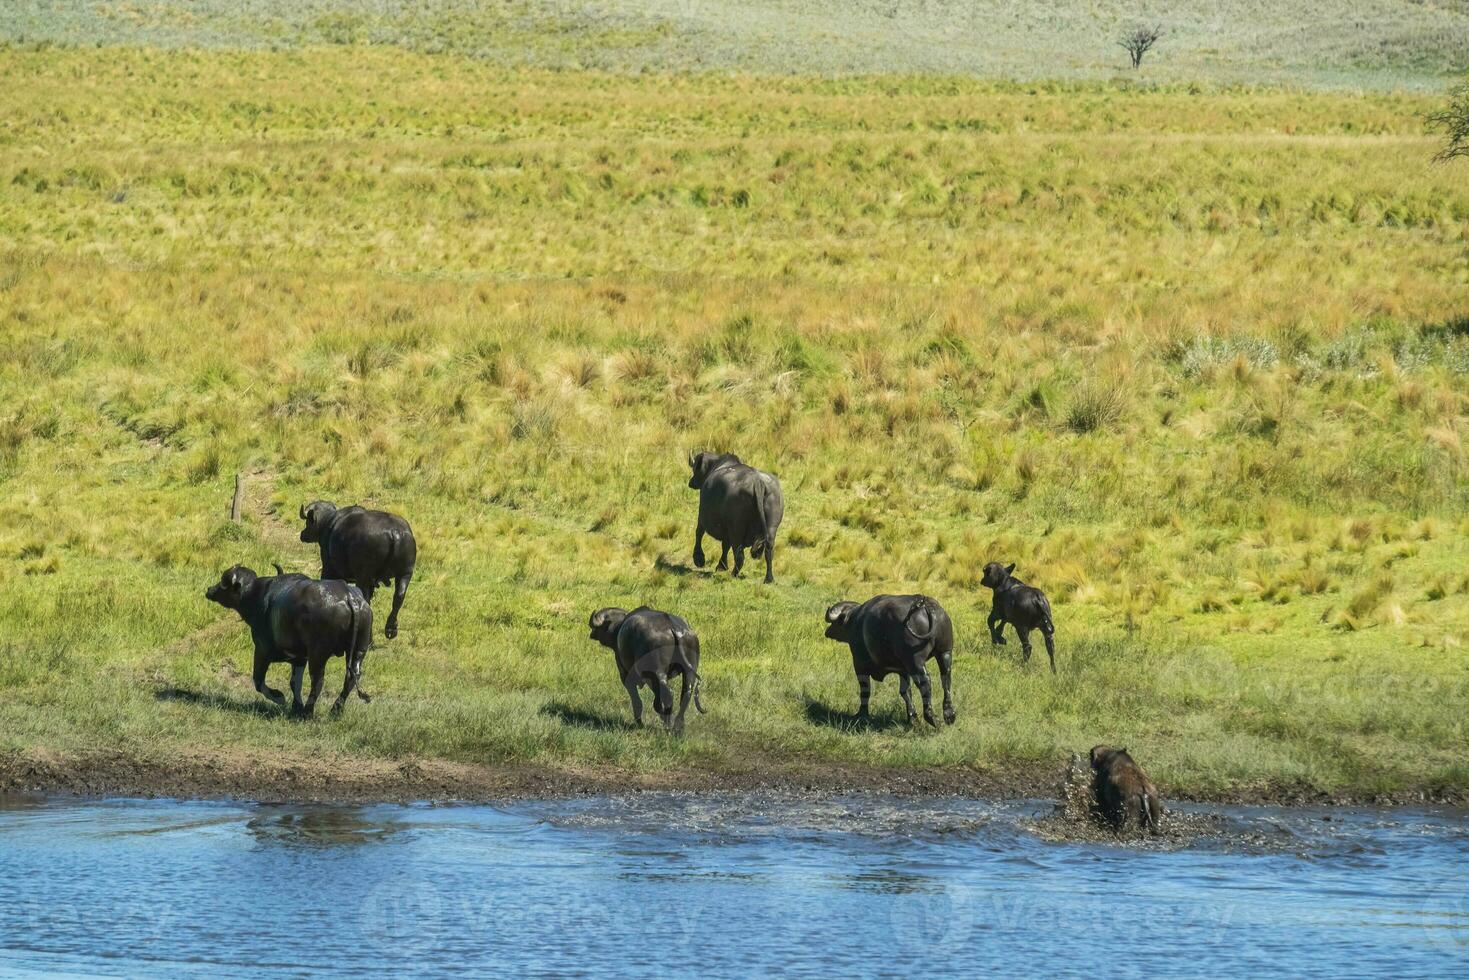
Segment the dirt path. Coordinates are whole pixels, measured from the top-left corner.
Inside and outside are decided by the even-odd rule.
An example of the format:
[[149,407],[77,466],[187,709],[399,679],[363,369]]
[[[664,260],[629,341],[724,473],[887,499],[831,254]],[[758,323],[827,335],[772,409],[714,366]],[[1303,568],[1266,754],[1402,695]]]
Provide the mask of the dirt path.
[[[114,752],[71,756],[41,751],[19,751],[0,756],[0,792],[33,792],[98,796],[248,799],[263,802],[317,802],[498,801],[661,790],[703,792],[769,790],[803,793],[878,792],[904,796],[958,796],[989,799],[1055,798],[1064,772],[1061,766],[978,770],[959,768],[900,771],[858,767],[771,766],[741,771],[684,770],[650,774],[631,773],[611,768],[566,768],[526,765],[476,765],[435,760],[293,759],[223,751],[189,753],[165,760],[137,758]],[[1281,785],[1179,798],[1218,803],[1263,803],[1285,805],[1402,805],[1469,802],[1465,797],[1424,792],[1365,798],[1331,794],[1303,787]]]

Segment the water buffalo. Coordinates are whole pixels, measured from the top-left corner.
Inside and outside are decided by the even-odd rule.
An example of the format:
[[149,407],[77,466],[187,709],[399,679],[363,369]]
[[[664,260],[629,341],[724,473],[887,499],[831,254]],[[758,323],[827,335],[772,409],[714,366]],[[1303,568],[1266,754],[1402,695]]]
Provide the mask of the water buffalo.
[[397,618],[413,575],[416,558],[416,543],[410,526],[403,518],[387,512],[367,510],[355,505],[339,509],[330,502],[317,501],[301,506],[300,517],[306,523],[300,534],[301,542],[320,543],[323,579],[340,579],[358,585],[370,604],[376,586],[394,584],[392,606],[385,625],[385,636],[390,640],[397,636]]
[[931,658],[937,660],[943,688],[943,710],[945,722],[952,724],[955,718],[951,689],[953,629],[949,616],[935,600],[923,595],[878,595],[861,604],[850,601],[837,602],[826,611],[826,637],[849,644],[860,693],[859,721],[868,721],[872,677],[880,681],[893,672],[899,675],[901,692],[910,725],[917,719],[910,692],[910,680],[918,685],[922,698],[924,718],[930,725],[937,727],[931,704],[931,684],[925,663]]
[[779,482],[775,476],[746,465],[735,455],[700,452],[688,458],[692,473],[688,486],[700,492],[693,561],[697,567],[703,568],[706,561],[701,542],[705,532],[723,544],[722,553],[717,568],[726,569],[730,548],[734,549],[735,557],[732,576],[740,576],[743,567],[745,548],[749,547],[754,558],[764,557],[766,568],[765,583],[773,582],[773,552],[776,533],[783,517],[783,498]]
[[1131,822],[1153,834],[1158,834],[1161,826],[1161,804],[1156,787],[1130,755],[1126,748],[1115,748],[1098,744],[1090,751],[1091,766],[1094,773],[1094,793],[1099,811],[1120,833]]
[[1014,564],[1004,566],[997,562],[991,562],[984,566],[981,584],[993,590],[993,601],[988,623],[993,643],[1004,646],[1003,625],[1008,622],[1014,627],[1020,640],[1025,662],[1029,661],[1032,651],[1029,633],[1038,628],[1042,633],[1047,650],[1052,674],[1056,673],[1054,638],[1055,631],[1048,599],[1042,591],[1026,584],[1013,576]]
[[[338,713],[354,689],[363,702],[371,699],[359,685],[364,657],[371,640],[373,611],[358,588],[339,580],[313,580],[302,574],[285,574],[278,564],[276,576],[257,576],[253,570],[237,565],[223,572],[219,582],[205,590],[206,599],[237,612],[249,628],[254,645],[253,681],[256,690],[272,701],[285,705],[282,693],[264,684],[268,666],[282,661],[291,663],[292,709],[299,714],[311,715],[319,695],[327,660],[336,656],[345,656],[345,685],[332,710]],[[304,706],[301,699],[302,674],[309,667],[312,687]]]
[[[656,710],[666,726],[682,733],[685,713],[691,698],[700,713],[705,711],[699,696],[701,680],[698,672],[700,649],[698,637],[681,617],[642,606],[630,612],[614,607],[599,609],[589,618],[590,638],[613,650],[619,678],[629,695],[635,722],[642,725],[642,703],[637,689],[646,683],[654,692]],[[682,677],[678,714],[673,716],[669,675]]]

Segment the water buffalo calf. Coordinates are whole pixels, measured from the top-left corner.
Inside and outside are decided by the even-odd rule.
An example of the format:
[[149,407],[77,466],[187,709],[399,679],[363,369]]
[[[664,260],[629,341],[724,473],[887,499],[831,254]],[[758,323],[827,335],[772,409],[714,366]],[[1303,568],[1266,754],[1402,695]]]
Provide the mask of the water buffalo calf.
[[[619,678],[629,695],[635,722],[642,725],[642,703],[637,689],[646,683],[654,692],[656,710],[666,726],[682,733],[685,713],[691,698],[700,714],[705,710],[699,697],[700,677],[698,672],[700,649],[698,637],[682,617],[642,606],[630,612],[613,607],[596,610],[589,619],[590,638],[613,650]],[[673,715],[669,676],[682,677],[678,715]]]
[[1161,804],[1156,787],[1125,749],[1099,745],[1091,750],[1091,766],[1094,773],[1094,794],[1099,812],[1120,832],[1130,823],[1157,835],[1161,825]]
[[910,680],[917,685],[921,694],[925,721],[937,728],[931,702],[931,682],[925,665],[930,658],[937,660],[943,688],[943,717],[951,725],[955,718],[951,688],[953,629],[949,616],[935,600],[923,595],[878,595],[861,604],[850,601],[837,602],[826,611],[826,637],[849,644],[860,693],[859,721],[868,721],[872,678],[880,681],[893,672],[900,676],[900,692],[911,725],[917,718],[910,692]]
[[[268,665],[282,661],[291,663],[292,709],[298,713],[311,715],[320,693],[326,661],[335,656],[345,656],[345,684],[332,710],[338,712],[354,689],[364,702],[371,699],[359,685],[364,657],[372,636],[372,611],[360,590],[342,580],[313,580],[301,574],[284,574],[278,565],[276,576],[257,576],[253,570],[237,565],[223,572],[219,582],[204,591],[207,599],[237,612],[249,628],[254,645],[253,681],[256,690],[279,705],[286,703],[282,693],[264,684]],[[301,696],[302,674],[309,667],[311,679],[310,695],[303,706]]]
[[358,585],[370,604],[376,586],[394,583],[392,606],[385,625],[385,637],[396,638],[398,615],[413,575],[416,559],[416,541],[407,520],[391,513],[369,510],[356,505],[340,508],[327,501],[316,501],[302,506],[299,517],[306,523],[299,536],[302,542],[319,544],[322,564],[321,579],[340,579]]
[[981,584],[993,590],[993,601],[988,623],[993,643],[1004,646],[1003,625],[1008,622],[1014,627],[1020,640],[1025,662],[1029,661],[1032,651],[1029,633],[1038,628],[1042,633],[1047,650],[1052,674],[1056,673],[1054,638],[1055,631],[1048,599],[1042,591],[1026,584],[1013,576],[1014,564],[1006,566],[992,561],[984,567]]
[[773,552],[776,533],[783,517],[783,495],[776,476],[743,464],[736,455],[701,452],[690,456],[689,463],[692,473],[688,486],[699,491],[699,503],[693,559],[696,567],[703,568],[706,560],[702,545],[703,536],[707,533],[723,545],[717,569],[726,569],[729,552],[733,547],[735,554],[732,576],[740,576],[743,567],[745,549],[749,547],[753,558],[764,557],[766,568],[765,583],[773,583]]

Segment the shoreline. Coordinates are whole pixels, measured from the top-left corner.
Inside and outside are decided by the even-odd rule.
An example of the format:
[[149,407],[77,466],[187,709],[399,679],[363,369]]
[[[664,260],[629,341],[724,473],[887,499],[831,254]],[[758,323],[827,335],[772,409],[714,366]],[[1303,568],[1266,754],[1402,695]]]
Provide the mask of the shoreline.
[[[113,753],[73,756],[36,751],[0,755],[0,793],[88,797],[167,798],[186,800],[230,800],[268,804],[498,803],[648,792],[776,792],[796,794],[881,793],[901,797],[957,797],[996,800],[1057,798],[1065,766],[1036,764],[974,769],[963,767],[902,770],[854,766],[780,766],[740,771],[689,770],[641,773],[613,768],[573,768],[519,764],[470,764],[436,760],[256,759],[217,754],[193,754],[168,763]],[[1385,795],[1326,790],[1297,783],[1175,793],[1162,786],[1164,802],[1301,807],[1469,806],[1469,794],[1434,788],[1412,788]]]

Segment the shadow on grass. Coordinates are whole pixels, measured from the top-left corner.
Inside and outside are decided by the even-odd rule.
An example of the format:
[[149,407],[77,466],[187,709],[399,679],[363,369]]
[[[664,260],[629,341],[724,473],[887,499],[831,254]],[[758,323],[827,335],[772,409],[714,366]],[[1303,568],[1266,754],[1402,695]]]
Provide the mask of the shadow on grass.
[[638,729],[629,719],[576,708],[559,702],[552,702],[542,707],[539,713],[556,718],[564,724],[575,727],[601,731],[633,731]]
[[697,569],[688,564],[672,560],[665,555],[659,554],[655,559],[655,569],[663,572],[682,576],[709,575],[710,571]]
[[868,720],[859,722],[857,714],[839,710],[819,700],[808,698],[805,701],[805,716],[810,723],[847,732],[885,731],[909,727],[905,715],[899,712],[881,712],[872,714]]
[[279,718],[287,714],[284,709],[262,698],[258,701],[242,701],[221,694],[205,693],[175,686],[169,686],[157,690],[154,696],[157,701],[187,704],[201,707],[259,717]]

